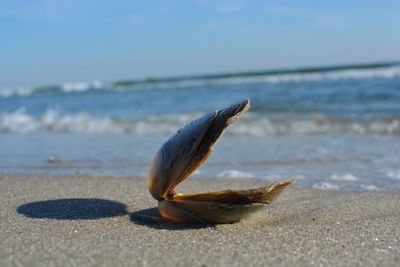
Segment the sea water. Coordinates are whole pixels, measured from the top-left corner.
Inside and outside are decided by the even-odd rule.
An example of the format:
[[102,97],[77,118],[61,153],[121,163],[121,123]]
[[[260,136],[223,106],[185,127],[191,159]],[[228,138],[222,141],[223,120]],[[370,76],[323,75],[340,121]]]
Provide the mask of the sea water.
[[194,177],[217,179],[256,179],[270,181],[286,178],[296,178],[298,186],[319,188],[329,190],[400,190],[400,64],[379,65],[280,71],[140,80],[136,81],[68,83],[53,86],[6,88],[0,89],[0,174],[26,174],[61,175],[68,174],[145,176],[152,158],[162,144],[179,129],[192,120],[207,112],[222,108],[247,98],[251,99],[251,109],[238,121],[229,127],[224,135],[218,142],[210,159],[194,173]]

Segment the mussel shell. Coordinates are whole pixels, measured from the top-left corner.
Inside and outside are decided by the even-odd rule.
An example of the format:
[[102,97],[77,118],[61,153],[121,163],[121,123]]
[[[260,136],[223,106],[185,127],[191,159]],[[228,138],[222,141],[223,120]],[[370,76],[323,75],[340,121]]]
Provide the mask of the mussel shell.
[[227,126],[233,122],[250,107],[249,99],[239,103],[218,111],[209,113],[192,122],[179,131],[160,148],[151,165],[148,175],[148,188],[151,194],[155,199],[160,200],[167,198],[173,195],[173,190],[179,183],[185,179],[199,167],[209,156],[212,151],[214,144]]
[[148,189],[153,197],[159,200],[169,193],[168,190],[171,186],[178,183],[181,177],[183,172],[189,163],[196,151],[204,136],[210,127],[216,115],[216,112],[212,113],[209,113],[191,123],[184,128],[180,130],[170,139],[163,145],[156,155],[152,162],[148,175]]
[[197,169],[210,155],[217,140],[221,135],[226,127],[238,119],[250,106],[249,99],[224,109],[209,113],[192,122],[179,131],[160,148],[151,165],[148,175],[148,188],[152,196],[159,201],[157,206],[162,216],[173,221],[181,223],[195,223],[210,224],[233,223],[245,218],[274,201],[279,195],[294,180],[283,180],[261,188],[242,190],[225,190],[214,192],[184,195],[174,193],[175,187]]
[[211,224],[230,223],[238,221],[250,215],[263,207],[272,203],[293,180],[287,179],[265,186],[253,189],[239,190],[226,190],[195,194],[177,194],[168,199],[159,201],[158,207],[162,216],[173,221],[181,223],[198,223]]
[[214,224],[234,223],[249,216],[255,212],[266,206],[260,203],[246,204],[220,203],[222,202],[202,201],[178,200],[163,200],[158,202],[158,209],[163,217],[178,223]]

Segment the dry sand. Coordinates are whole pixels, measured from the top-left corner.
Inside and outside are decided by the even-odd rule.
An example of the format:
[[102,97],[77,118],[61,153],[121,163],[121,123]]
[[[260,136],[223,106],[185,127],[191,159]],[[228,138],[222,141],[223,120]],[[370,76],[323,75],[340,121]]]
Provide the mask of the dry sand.
[[[400,193],[370,192],[355,193],[299,189],[292,185],[274,204],[250,218],[234,224],[211,227],[196,225],[178,225],[166,222],[159,218],[155,209],[156,201],[150,197],[143,178],[99,177],[38,177],[0,176],[0,266],[192,266],[297,266],[323,265],[328,266],[400,266]],[[261,185],[255,182],[237,181],[195,180],[191,179],[180,187],[183,192],[197,192],[228,188],[247,188]]]

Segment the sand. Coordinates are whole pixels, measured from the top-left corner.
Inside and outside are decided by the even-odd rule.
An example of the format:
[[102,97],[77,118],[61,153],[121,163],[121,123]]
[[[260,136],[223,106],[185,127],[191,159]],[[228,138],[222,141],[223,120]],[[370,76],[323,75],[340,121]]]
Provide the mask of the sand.
[[[61,177],[4,176],[0,177],[0,266],[216,266],[311,266],[399,266],[400,259],[400,193],[374,192],[340,192],[303,189],[292,186],[271,206],[249,218],[238,223],[213,227],[197,225],[179,225],[163,221],[154,209],[156,202],[147,191],[144,178],[75,176]],[[228,188],[247,188],[262,185],[253,181],[227,181],[190,179],[179,188],[184,192],[197,192]]]

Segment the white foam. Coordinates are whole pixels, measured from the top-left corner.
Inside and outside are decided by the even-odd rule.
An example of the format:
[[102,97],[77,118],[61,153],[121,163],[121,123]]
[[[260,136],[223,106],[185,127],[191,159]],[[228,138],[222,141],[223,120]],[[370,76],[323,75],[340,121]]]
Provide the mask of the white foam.
[[[188,123],[201,115],[200,113],[180,114],[170,114],[158,116],[149,116],[144,118],[132,119],[109,118],[105,116],[99,117],[83,112],[70,114],[66,113],[61,113],[53,109],[48,109],[42,116],[34,116],[26,112],[23,107],[13,112],[5,113],[0,113],[0,132],[14,132],[18,133],[41,132],[68,132],[91,133],[133,133],[141,135],[153,134],[154,135],[171,135]],[[307,119],[289,118],[282,120],[271,121],[264,117],[254,116],[250,112],[234,126],[227,129],[226,134],[237,136],[264,136],[294,134],[308,135],[318,134],[343,133],[366,134],[400,135],[400,124],[397,124],[397,120],[382,120],[378,123],[386,126],[384,127],[371,129],[367,126],[378,121],[367,122],[363,122],[365,131],[355,130],[348,121],[340,121],[328,119],[314,118]],[[336,180],[354,179],[350,177],[340,177],[332,176],[332,179]],[[394,129],[393,124],[399,125]]]
[[358,181],[358,177],[357,177],[352,174],[348,173],[346,174],[332,174],[331,177],[332,180],[341,181]]
[[361,184],[360,187],[361,189],[369,191],[379,191],[379,188],[374,185],[370,184],[372,185],[367,185]]
[[95,80],[96,81],[88,82],[82,82],[68,83],[64,83],[61,85],[61,89],[62,91],[67,93],[74,92],[82,92],[87,91],[91,89],[99,89],[103,88],[103,84],[101,81]]
[[326,190],[338,190],[339,188],[339,186],[328,182],[321,182],[323,183],[318,183],[313,185],[313,188],[317,189]]
[[388,177],[395,180],[400,180],[400,170],[394,171],[395,170],[391,170],[386,173],[387,177]]
[[22,108],[10,113],[0,113],[0,132],[26,133],[39,132],[53,132],[92,133],[133,133],[141,135],[145,135],[152,134],[157,135],[164,134],[169,135],[173,134],[184,125],[198,116],[198,114],[180,114],[164,116],[152,116],[145,118],[134,120],[115,119],[108,117],[98,117],[82,112],[70,114],[64,114],[52,109],[48,109],[42,116],[35,116],[28,114],[24,108]]
[[304,73],[295,73],[281,74],[260,76],[238,77],[227,78],[213,81],[218,84],[224,83],[225,84],[230,83],[230,84],[253,83],[269,83],[273,84],[282,83],[288,83],[309,81],[332,80],[342,80],[349,79],[356,80],[363,79],[380,78],[391,79],[400,76],[400,67],[386,67],[388,68],[366,69],[360,69],[336,70],[328,71],[324,72]]
[[269,174],[262,177],[262,180],[273,181],[285,179],[303,180],[306,178],[302,175],[290,175],[286,176],[275,174]]
[[228,170],[221,172],[217,174],[217,178],[231,178],[235,179],[240,178],[238,179],[242,178],[246,179],[255,178],[255,175],[248,173],[236,170]]
[[294,175],[292,176],[289,177],[295,180],[304,180],[305,179],[304,175]]
[[114,127],[112,120],[108,118],[95,118],[85,113],[79,113],[75,114],[63,115],[52,109],[47,110],[41,117],[36,117],[26,113],[24,107],[12,113],[6,113],[0,114],[0,131],[3,132],[28,133],[35,132],[68,132],[91,133],[110,133],[121,132],[122,128]]
[[264,116],[262,117],[255,116],[253,113],[249,112],[244,118],[237,122],[236,126],[227,129],[227,133],[233,135],[269,136],[272,135],[299,134],[305,135],[314,134],[347,133],[362,134],[367,134],[400,135],[400,122],[396,119],[379,119],[363,122],[348,120],[337,120],[326,117],[320,117],[312,115],[305,118],[287,118],[283,120],[272,120]]
[[2,114],[0,116],[0,131],[5,132],[3,131],[9,132],[24,133],[33,132],[38,130],[38,125],[34,122],[34,118],[31,116],[25,113],[25,108],[21,108],[12,113],[8,113]]
[[192,176],[197,176],[201,175],[201,172],[199,170],[195,170],[192,174]]
[[18,86],[20,87],[12,88],[5,88],[0,90],[0,97],[4,98],[8,98],[14,96],[28,96],[32,94],[33,90],[33,88],[24,86]]
[[94,89],[95,90],[99,90],[104,88],[105,86],[103,82],[96,80],[89,82],[84,82],[64,83],[58,86],[42,87],[33,87],[21,86],[13,88],[4,88],[0,89],[0,97],[7,98],[16,96],[21,97],[26,97],[34,94],[38,92],[46,91],[46,89],[50,90],[60,90],[64,93],[83,92]]

